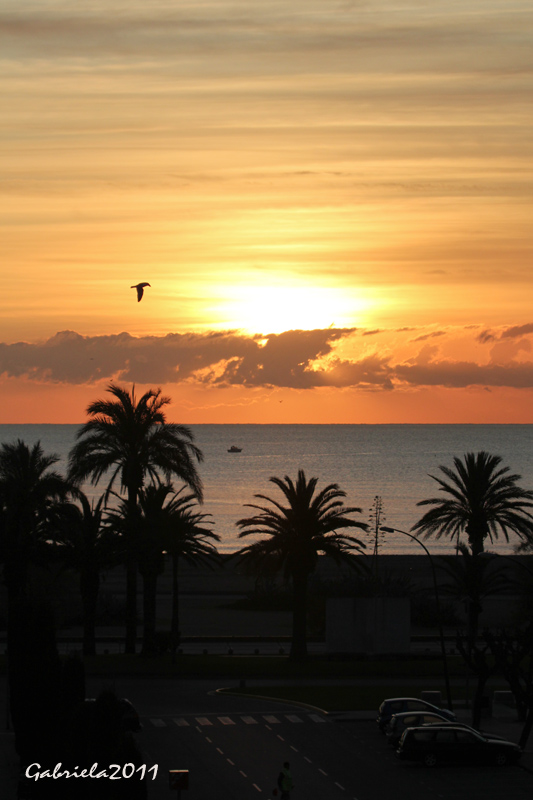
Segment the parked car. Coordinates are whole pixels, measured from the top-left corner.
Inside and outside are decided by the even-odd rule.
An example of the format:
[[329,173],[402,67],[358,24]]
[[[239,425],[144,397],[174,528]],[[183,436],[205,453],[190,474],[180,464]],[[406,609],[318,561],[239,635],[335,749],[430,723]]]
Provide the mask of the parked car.
[[450,721],[440,713],[425,710],[423,711],[411,711],[393,714],[390,720],[385,727],[385,733],[390,744],[396,748],[402,735],[405,730],[410,727],[417,727],[434,723],[437,724]]
[[475,764],[481,762],[487,762],[501,766],[519,761],[522,751],[517,744],[501,739],[488,739],[475,731],[459,726],[448,725],[442,726],[433,725],[406,729],[402,735],[397,751],[397,756],[401,759],[419,761],[431,768],[440,763],[452,763]]
[[387,699],[382,702],[378,711],[377,723],[380,730],[384,732],[386,726],[394,714],[419,711],[438,714],[445,719],[452,722],[456,721],[455,715],[449,710],[439,708],[428,702],[417,698],[404,697]]

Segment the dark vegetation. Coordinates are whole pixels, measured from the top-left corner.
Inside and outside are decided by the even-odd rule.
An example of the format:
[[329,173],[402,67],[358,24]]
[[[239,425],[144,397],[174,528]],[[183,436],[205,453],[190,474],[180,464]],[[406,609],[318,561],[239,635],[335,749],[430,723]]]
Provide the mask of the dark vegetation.
[[[134,392],[110,384],[110,398],[93,402],[70,457],[68,476],[54,470],[58,457],[43,453],[40,444],[4,443],[0,449],[0,555],[8,607],[0,613],[6,622],[11,716],[20,760],[53,762],[69,736],[74,758],[91,757],[101,747],[136,764],[133,746],[120,732],[115,701],[104,697],[91,718],[77,715],[84,696],[84,667],[100,673],[215,675],[241,680],[253,676],[321,677],[399,675],[441,668],[439,660],[349,658],[335,661],[307,657],[307,635],[323,636],[327,596],[386,596],[411,598],[415,622],[460,627],[454,612],[456,600],[467,605],[466,628],[456,633],[457,658],[450,658],[451,669],[464,664],[477,679],[472,720],[477,725],[487,681],[497,675],[511,687],[524,722],[524,742],[533,724],[531,570],[519,561],[528,575],[520,581],[501,570],[502,558],[486,552],[486,545],[500,537],[517,536],[525,553],[533,546],[533,493],[518,486],[519,477],[501,465],[501,458],[482,452],[454,459],[454,469],[443,466],[438,477],[439,496],[419,503],[430,507],[412,529],[421,537],[448,536],[457,544],[456,555],[439,561],[441,591],[449,601],[438,605],[431,589],[421,590],[405,579],[388,575],[380,568],[379,551],[383,549],[381,498],[375,497],[369,525],[354,518],[362,509],[344,505],[345,493],[334,482],[321,488],[300,469],[296,478],[270,478],[277,491],[274,497],[258,493],[239,523],[240,537],[255,537],[238,552],[243,569],[257,576],[256,592],[239,603],[253,610],[291,609],[293,623],[289,658],[191,657],[179,653],[179,566],[183,561],[220,568],[213,522],[200,509],[203,487],[197,468],[203,458],[188,427],[167,423],[163,409],[170,400],[152,389],[137,399]],[[77,577],[82,610],[84,662],[58,657],[53,596],[46,584],[65,575]],[[485,597],[510,590],[529,593],[522,617],[510,631],[480,631],[479,621]],[[95,628],[109,611],[117,617],[124,611],[126,656],[95,656]],[[172,619],[169,631],[157,631],[157,586],[165,558],[172,562]],[[102,572],[122,564],[127,574],[126,608],[122,609],[99,592]],[[340,580],[320,581],[315,574],[319,553],[354,569]],[[143,659],[136,654],[138,574],[143,588]],[[83,480],[106,481],[100,500],[92,506],[79,487]],[[355,528],[361,536],[371,531],[373,552],[364,564],[365,542],[351,533]]]

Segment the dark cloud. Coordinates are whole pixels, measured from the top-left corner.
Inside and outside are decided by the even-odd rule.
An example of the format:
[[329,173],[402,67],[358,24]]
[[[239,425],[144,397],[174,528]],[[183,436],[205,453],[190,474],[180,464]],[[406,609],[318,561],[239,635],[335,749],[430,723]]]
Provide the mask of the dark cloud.
[[163,384],[194,380],[222,385],[234,384],[254,386],[267,385],[305,388],[316,384],[315,372],[311,368],[312,362],[331,353],[334,343],[352,333],[354,329],[329,329],[310,331],[292,331],[264,337],[250,336],[235,332],[213,332],[202,334],[171,334],[161,337],[134,337],[127,333],[107,336],[87,337],[71,331],[60,332],[46,342],[38,344],[18,343],[0,345],[0,373],[13,377],[28,377],[35,380],[76,384],[89,383],[112,378],[131,382]]
[[497,333],[491,330],[482,330],[476,339],[481,343],[494,342],[500,340],[518,338],[533,333],[533,323],[527,323],[522,325],[511,326]]
[[397,365],[394,369],[395,377],[412,385],[437,386],[442,386],[454,388],[462,388],[478,385],[498,387],[521,388],[533,388],[533,363],[514,363],[506,365],[496,364],[479,365],[472,362],[459,362],[448,360],[443,360],[420,364],[409,364]]
[[518,326],[513,326],[506,329],[501,333],[501,339],[519,337],[526,334],[533,333],[533,323],[529,323]]
[[309,331],[296,330],[264,336],[248,335],[235,331],[171,334],[165,336],[135,337],[127,333],[91,337],[64,330],[43,343],[0,344],[0,375],[42,382],[84,384],[108,380],[160,385],[186,382],[209,386],[274,387],[305,389],[321,387],[356,388],[372,390],[390,390],[399,385],[422,386],[441,386],[459,388],[470,386],[533,388],[533,362],[514,362],[514,350],[507,359],[482,365],[471,362],[437,358],[439,348],[426,344],[414,359],[395,365],[390,355],[385,356],[377,352],[360,358],[342,359],[336,355],[335,344],[354,335],[355,328],[337,329],[328,328]]
[[477,341],[483,344],[490,342],[496,341],[497,337],[492,331],[488,330],[483,330],[485,331],[480,332],[476,338]]
[[382,330],[380,329],[373,329],[375,330],[363,331],[362,335],[365,336],[370,336],[378,334],[382,332]]
[[416,342],[423,341],[427,340],[431,338],[440,337],[446,334],[446,331],[437,331],[421,335],[412,340],[412,341]]

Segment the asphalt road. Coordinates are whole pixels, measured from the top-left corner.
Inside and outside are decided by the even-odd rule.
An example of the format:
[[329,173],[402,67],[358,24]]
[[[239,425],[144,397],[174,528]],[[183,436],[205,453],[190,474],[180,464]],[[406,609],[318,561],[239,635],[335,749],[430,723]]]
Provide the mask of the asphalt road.
[[187,681],[145,679],[141,681],[126,680],[118,682],[116,689],[135,703],[142,717],[144,727],[138,738],[149,768],[157,764],[157,777],[148,784],[148,800],[167,800],[177,795],[168,789],[168,769],[188,769],[190,774],[190,788],[181,792],[181,800],[270,800],[282,762],[290,760],[295,786],[290,800],[430,800],[435,797],[444,800],[518,800],[533,797],[533,776],[518,767],[443,767],[431,770],[416,764],[399,762],[372,720],[338,724],[307,709],[258,699],[216,695],[216,683]]

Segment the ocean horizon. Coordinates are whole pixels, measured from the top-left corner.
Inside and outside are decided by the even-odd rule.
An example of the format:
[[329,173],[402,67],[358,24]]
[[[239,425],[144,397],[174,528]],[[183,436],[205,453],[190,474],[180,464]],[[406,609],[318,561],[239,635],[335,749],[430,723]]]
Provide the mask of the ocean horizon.
[[[273,476],[295,478],[299,469],[319,479],[318,489],[329,483],[337,483],[346,493],[346,505],[361,508],[361,513],[353,516],[361,522],[368,522],[374,496],[382,497],[384,525],[408,532],[426,509],[417,507],[419,501],[438,495],[438,485],[429,475],[439,475],[439,465],[453,466],[453,457],[483,450],[502,457],[503,465],[522,476],[520,483],[524,488],[533,488],[533,424],[405,424],[401,423],[370,424],[319,423],[315,424],[197,424],[189,426],[205,458],[198,467],[204,486],[203,511],[211,515],[214,530],[221,536],[220,552],[233,552],[248,541],[238,539],[237,520],[249,514],[245,504],[254,502],[254,494],[261,493],[279,499],[279,491],[268,479]],[[65,472],[69,453],[81,424],[0,424],[0,444],[21,439],[30,445],[39,440],[46,454],[55,453],[59,458],[57,470]],[[406,536],[399,533],[384,536],[381,552],[388,554],[421,554],[422,548]],[[454,548],[448,540],[433,538],[423,541],[435,556],[453,552]],[[519,540],[514,536],[508,545],[502,538],[486,548],[502,554],[511,553]],[[83,487],[89,498],[96,498],[105,490],[105,477],[97,487],[87,484]],[[367,544],[367,552],[372,552],[373,540],[371,534],[354,533]],[[227,452],[233,446],[240,448],[240,452]]]

